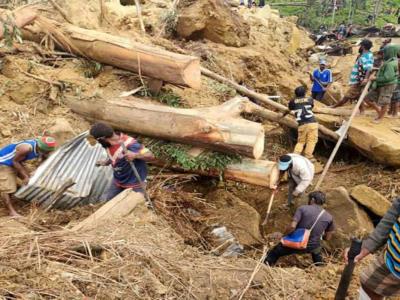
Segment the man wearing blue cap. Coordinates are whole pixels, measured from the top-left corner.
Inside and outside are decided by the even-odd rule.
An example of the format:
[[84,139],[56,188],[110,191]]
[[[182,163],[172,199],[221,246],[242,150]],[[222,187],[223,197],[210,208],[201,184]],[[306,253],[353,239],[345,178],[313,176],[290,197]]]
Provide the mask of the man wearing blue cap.
[[311,89],[312,94],[312,98],[316,100],[321,101],[323,98],[327,88],[333,81],[332,75],[332,71],[331,70],[326,68],[326,64],[327,64],[325,59],[321,59],[320,62],[319,68],[316,68],[310,76],[310,78],[313,83],[312,90]]
[[276,190],[278,187],[279,181],[283,176],[287,171],[288,177],[288,204],[289,206],[293,204],[293,198],[301,195],[307,188],[311,184],[314,177],[315,172],[313,163],[308,159],[298,154],[291,154],[287,154],[280,157],[278,162],[278,166],[280,173],[278,181],[269,188]]

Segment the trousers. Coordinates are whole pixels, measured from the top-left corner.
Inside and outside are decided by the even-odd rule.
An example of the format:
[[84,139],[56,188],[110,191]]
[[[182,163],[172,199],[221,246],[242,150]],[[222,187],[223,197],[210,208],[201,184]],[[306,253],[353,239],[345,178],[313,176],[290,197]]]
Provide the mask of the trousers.
[[315,149],[315,147],[318,141],[318,123],[307,123],[309,124],[300,125],[298,128],[298,137],[296,147],[295,145],[294,153],[302,155],[304,149],[304,156],[309,159],[313,159],[313,153]]
[[301,254],[310,253],[312,257],[314,264],[318,265],[322,265],[323,261],[321,253],[321,248],[319,247],[308,249],[294,249],[287,247],[284,246],[280,243],[273,248],[269,251],[264,263],[269,265],[271,266],[275,265],[279,258],[281,257],[290,255],[295,254]]

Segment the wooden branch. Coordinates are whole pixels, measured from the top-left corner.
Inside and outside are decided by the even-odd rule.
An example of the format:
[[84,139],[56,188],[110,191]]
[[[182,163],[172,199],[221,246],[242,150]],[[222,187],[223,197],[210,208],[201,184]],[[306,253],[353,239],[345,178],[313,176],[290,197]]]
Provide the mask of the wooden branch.
[[[352,110],[347,109],[343,108],[338,108],[320,107],[314,107],[313,110],[314,113],[325,114],[337,116],[346,117],[350,116],[352,114]],[[375,114],[374,112],[368,111],[364,113],[367,116],[374,116]]]
[[61,15],[68,23],[73,24],[72,20],[67,14],[55,1],[56,0],[49,0],[53,6]]
[[141,5],[139,0],[135,0],[135,5],[136,9],[140,24],[141,31],[144,33],[146,32],[145,29],[144,23],[143,21]]

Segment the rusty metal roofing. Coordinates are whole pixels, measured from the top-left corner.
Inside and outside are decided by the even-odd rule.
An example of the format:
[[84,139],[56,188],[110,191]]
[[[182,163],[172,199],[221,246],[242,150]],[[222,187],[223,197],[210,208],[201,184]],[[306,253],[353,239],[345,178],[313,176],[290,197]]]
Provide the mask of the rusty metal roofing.
[[112,170],[108,167],[95,167],[96,161],[106,158],[106,152],[99,144],[91,145],[87,139],[88,132],[84,132],[71,140],[62,146],[57,150],[42,164],[38,168],[27,185],[18,190],[15,197],[31,202],[35,202],[41,205],[45,205],[51,202],[55,193],[67,180],[71,179],[76,183],[69,188],[55,204],[54,208],[64,209],[71,208],[77,205],[83,205],[98,202],[101,196],[108,187],[112,179]]

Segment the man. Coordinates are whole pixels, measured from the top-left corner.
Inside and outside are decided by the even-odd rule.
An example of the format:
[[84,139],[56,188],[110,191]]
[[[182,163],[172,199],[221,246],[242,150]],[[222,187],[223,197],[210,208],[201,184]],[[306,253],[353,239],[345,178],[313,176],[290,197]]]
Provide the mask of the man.
[[312,110],[314,106],[313,99],[305,96],[306,92],[304,87],[300,86],[295,89],[295,99],[291,100],[288,105],[289,110],[293,111],[296,117],[298,124],[298,136],[297,143],[293,152],[297,154],[302,154],[304,149],[304,156],[313,162],[314,160],[313,153],[316,145],[318,141],[318,124],[315,118]]
[[370,80],[374,81],[372,85],[371,91],[368,93],[365,99],[366,104],[373,107],[377,111],[378,115],[373,122],[376,123],[380,123],[388,110],[392,97],[397,85],[398,77],[398,62],[397,55],[398,49],[393,45],[387,45],[383,50],[384,57],[384,61],[381,67],[380,67],[376,76],[371,76]]
[[[351,72],[349,85],[350,87],[345,95],[341,101],[330,107],[336,108],[345,104],[351,100],[357,100],[361,95],[364,87],[368,81],[371,72],[373,67],[374,62],[374,58],[372,53],[370,50],[373,45],[371,41],[367,39],[361,40],[359,51],[359,56],[358,56]],[[364,110],[360,107],[360,111]]]
[[[354,262],[359,262],[365,257],[372,253],[384,248],[384,251],[379,253],[372,263],[365,269],[361,272],[360,277],[361,284],[360,291],[360,299],[365,300],[369,299],[374,300],[384,299],[384,297],[393,297],[400,296],[400,198],[396,198],[393,202],[392,206],[383,217],[375,229],[363,243],[361,251],[359,255],[355,257]],[[346,249],[345,254],[346,264],[348,259],[348,249]]]
[[295,249],[284,246],[280,243],[273,248],[268,254],[264,263],[268,264],[272,266],[277,262],[280,257],[295,254],[311,253],[313,261],[316,265],[322,265],[323,261],[321,253],[321,247],[320,242],[321,238],[326,240],[330,240],[335,227],[332,216],[326,211],[322,212],[323,208],[322,207],[326,201],[326,197],[324,193],[316,190],[308,195],[309,200],[307,205],[300,206],[296,211],[291,223],[285,231],[285,235],[289,234],[300,228],[310,229],[312,228],[307,246],[307,248],[303,250],[299,249]]
[[397,85],[392,97],[391,102],[391,107],[389,113],[390,116],[394,118],[395,118],[399,117],[400,97],[400,44],[399,46],[398,44],[394,46],[397,48],[398,66],[398,76]]
[[322,59],[321,58],[319,68],[316,68],[310,76],[310,78],[313,83],[311,93],[312,91],[312,98],[316,100],[321,101],[323,98],[326,91],[328,87],[333,81],[332,76],[332,72],[331,70],[326,68],[326,60]]
[[[131,167],[130,163],[132,161],[138,172],[142,182],[146,182],[147,172],[147,166],[146,161],[153,160],[154,157],[150,150],[146,148],[135,140],[135,139],[125,134],[114,132],[112,127],[104,123],[99,122],[93,125],[90,130],[90,134],[104,147],[109,158],[105,161],[98,161],[96,165],[103,166],[111,165],[113,169],[113,180],[107,192],[103,197],[103,200],[110,200],[126,189],[133,189],[134,191],[144,193],[142,188]],[[126,146],[127,151],[125,152],[122,143]]]
[[347,30],[346,25],[342,22],[338,28],[337,33],[337,39],[340,40],[344,39],[346,36]]
[[288,204],[290,207],[293,203],[293,198],[301,195],[307,188],[311,184],[314,177],[314,166],[311,161],[304,157],[300,155],[296,154],[288,154],[280,157],[278,163],[278,168],[280,172],[280,175],[277,182],[272,184],[270,188],[274,190],[278,189],[279,182],[287,171],[288,177]]
[[11,217],[18,217],[20,216],[13,207],[11,200],[11,195],[17,191],[17,176],[26,184],[29,182],[30,176],[28,171],[23,164],[26,161],[41,157],[45,159],[56,147],[56,142],[53,137],[43,136],[35,139],[22,141],[10,144],[0,149],[0,192]]

